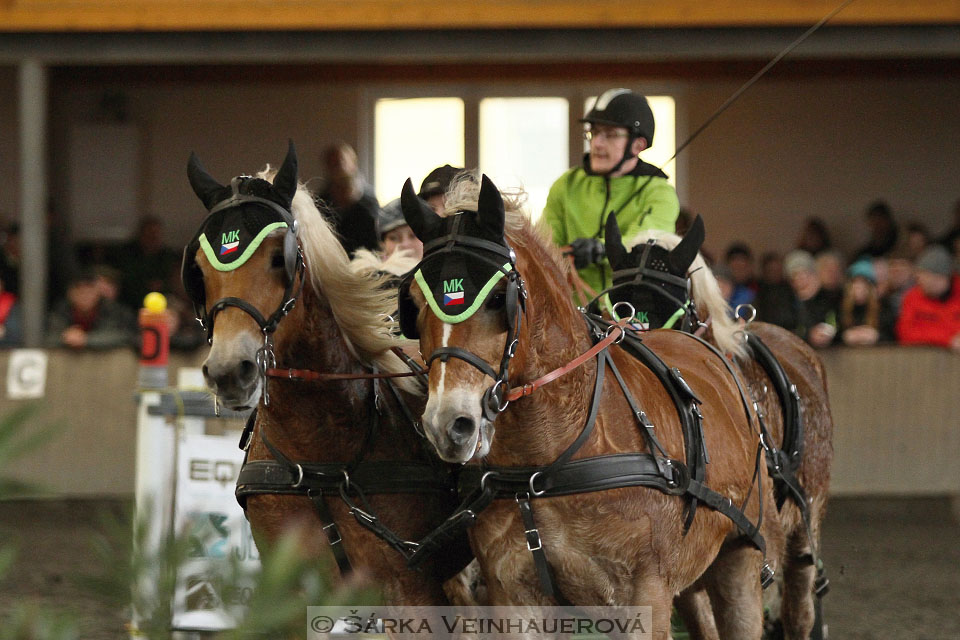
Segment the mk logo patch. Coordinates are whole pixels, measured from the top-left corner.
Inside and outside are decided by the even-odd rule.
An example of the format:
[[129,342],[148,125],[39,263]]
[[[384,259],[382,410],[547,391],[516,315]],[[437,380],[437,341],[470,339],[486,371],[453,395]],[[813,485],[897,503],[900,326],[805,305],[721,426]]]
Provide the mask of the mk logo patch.
[[458,279],[451,279],[443,282],[444,302],[444,306],[461,305],[465,303],[465,294],[463,290],[463,278]]
[[641,312],[637,312],[636,321],[642,323],[649,323],[648,312],[644,311],[639,311]]
[[220,256],[235,252],[239,247],[239,230],[222,233],[222,245],[220,251]]

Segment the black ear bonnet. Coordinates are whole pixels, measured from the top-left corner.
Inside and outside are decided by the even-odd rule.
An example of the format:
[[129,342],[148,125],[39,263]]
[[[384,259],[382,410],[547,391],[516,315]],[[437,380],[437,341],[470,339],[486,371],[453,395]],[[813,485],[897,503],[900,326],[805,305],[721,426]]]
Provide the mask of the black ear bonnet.
[[658,245],[654,239],[633,247],[629,253],[623,248],[620,232],[615,219],[611,216],[607,223],[605,238],[607,256],[614,271],[612,277],[613,285],[605,291],[613,303],[625,301],[635,307],[640,325],[651,322],[647,317],[651,314],[664,317],[654,325],[671,327],[683,312],[682,328],[687,329],[696,324],[690,292],[690,283],[687,272],[703,242],[704,236],[702,219],[698,216],[682,241],[672,251]]
[[402,190],[401,205],[405,218],[413,231],[424,243],[424,258],[404,279],[399,290],[399,318],[401,330],[406,337],[413,339],[420,337],[416,325],[418,310],[408,292],[414,281],[420,288],[432,312],[446,323],[459,323],[471,317],[484,303],[500,280],[506,278],[507,282],[505,305],[509,322],[513,321],[518,302],[522,306],[520,279],[516,271],[515,254],[506,241],[504,234],[504,207],[499,193],[487,177],[483,175],[477,211],[464,211],[442,218],[414,194],[412,184],[409,179]]
[[196,261],[197,250],[202,250],[211,266],[220,271],[231,271],[243,265],[256,251],[266,237],[280,229],[285,229],[283,248],[286,287],[290,290],[303,263],[297,236],[297,224],[290,209],[296,188],[296,154],[291,142],[287,156],[273,184],[265,180],[248,176],[234,177],[228,186],[220,185],[210,177],[193,154],[188,165],[188,175],[195,192],[210,212],[184,251],[181,275],[185,291],[192,302],[202,322],[207,318],[206,299],[202,273]]

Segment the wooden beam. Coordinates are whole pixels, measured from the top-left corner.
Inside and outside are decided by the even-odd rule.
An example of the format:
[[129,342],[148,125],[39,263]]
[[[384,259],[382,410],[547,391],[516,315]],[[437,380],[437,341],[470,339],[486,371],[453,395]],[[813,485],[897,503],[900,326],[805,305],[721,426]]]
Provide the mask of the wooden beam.
[[[409,0],[0,0],[0,24],[5,31],[206,31],[456,29],[567,28],[681,28],[811,25],[838,6],[841,0]],[[856,0],[833,19],[831,25],[960,24],[960,0]]]

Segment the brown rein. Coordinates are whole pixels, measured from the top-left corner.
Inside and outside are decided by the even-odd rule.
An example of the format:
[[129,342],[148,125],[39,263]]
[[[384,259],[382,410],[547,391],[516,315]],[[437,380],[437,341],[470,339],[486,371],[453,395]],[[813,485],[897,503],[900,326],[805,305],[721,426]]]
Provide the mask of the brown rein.
[[533,381],[511,389],[504,399],[511,402],[523,397],[531,395],[534,391],[582,365],[612,344],[620,343],[625,334],[624,328],[630,318],[625,318],[609,327],[605,338],[598,342],[590,349],[567,364],[552,371]]
[[[538,389],[577,368],[611,345],[620,342],[625,334],[624,328],[629,319],[623,319],[609,327],[606,337],[598,342],[590,349],[565,365],[556,369],[533,381],[511,389],[505,399],[510,402],[531,395]],[[327,381],[395,378],[426,374],[430,369],[424,368],[414,371],[399,373],[362,373],[358,374],[342,373],[325,373],[302,369],[292,369],[268,368],[265,373],[269,377],[302,381]],[[400,357],[399,346],[391,349]]]

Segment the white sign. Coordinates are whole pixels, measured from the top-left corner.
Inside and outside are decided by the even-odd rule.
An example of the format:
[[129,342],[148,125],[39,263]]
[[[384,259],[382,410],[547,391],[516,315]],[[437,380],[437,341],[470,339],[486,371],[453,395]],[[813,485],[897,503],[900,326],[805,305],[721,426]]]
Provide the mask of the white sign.
[[11,352],[8,363],[7,380],[7,397],[11,399],[26,399],[43,398],[45,391],[48,356],[45,351],[37,349],[18,349]]
[[185,433],[179,439],[176,503],[174,525],[177,533],[189,535],[191,547],[189,560],[180,568],[174,600],[174,627],[184,629],[217,630],[234,628],[241,618],[252,592],[248,585],[242,585],[223,593],[220,575],[230,558],[236,558],[249,575],[259,567],[259,556],[243,511],[235,500],[234,492],[237,478],[243,459],[243,452],[237,446],[235,437],[222,437]]

